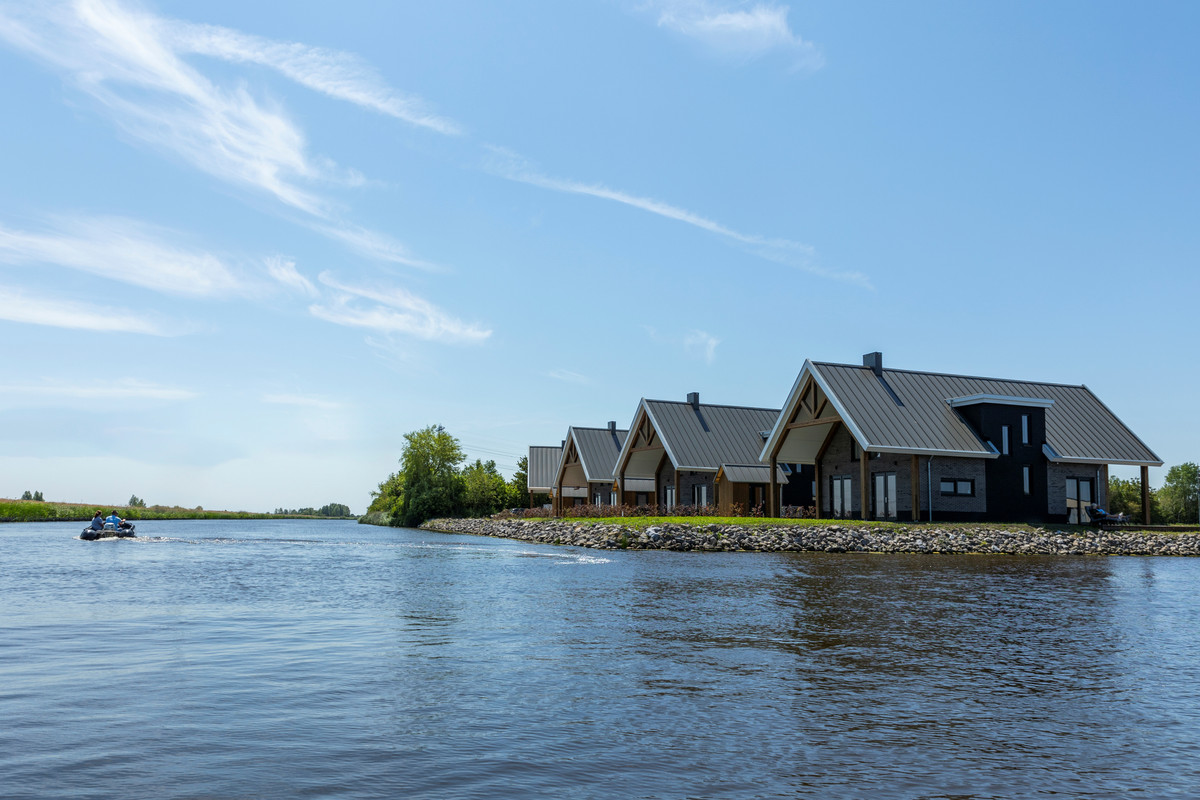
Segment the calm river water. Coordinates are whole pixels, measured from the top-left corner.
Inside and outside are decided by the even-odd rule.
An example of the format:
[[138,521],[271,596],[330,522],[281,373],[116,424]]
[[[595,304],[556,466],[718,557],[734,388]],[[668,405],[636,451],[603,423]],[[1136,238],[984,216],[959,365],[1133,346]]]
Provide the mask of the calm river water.
[[79,524],[0,525],[0,796],[10,798],[1042,798],[1200,797],[1200,559],[721,554],[591,551],[330,521],[142,522],[139,540],[78,541]]

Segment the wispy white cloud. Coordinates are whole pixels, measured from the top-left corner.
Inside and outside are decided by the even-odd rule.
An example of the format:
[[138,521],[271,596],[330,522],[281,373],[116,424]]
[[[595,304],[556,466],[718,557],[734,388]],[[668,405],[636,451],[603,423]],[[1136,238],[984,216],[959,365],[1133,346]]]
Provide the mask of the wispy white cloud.
[[181,51],[211,56],[227,61],[259,64],[276,70],[288,78],[308,88],[415,125],[449,135],[462,133],[459,125],[430,111],[421,99],[401,94],[388,86],[374,70],[353,54],[292,42],[279,42],[218,26],[184,23],[171,24],[169,35]]
[[165,336],[176,335],[182,331],[174,331],[144,314],[131,314],[116,310],[102,310],[92,305],[35,295],[21,290],[0,286],[0,320],[53,327],[109,333],[121,332]]
[[50,399],[83,400],[104,399],[143,399],[169,401],[189,400],[196,397],[197,393],[191,390],[128,378],[114,378],[106,377],[103,382],[85,381],[68,384],[57,382],[29,383],[0,385],[0,395],[42,401]]
[[182,238],[177,233],[122,217],[58,218],[51,227],[37,232],[18,230],[0,226],[0,262],[50,264],[79,270],[117,281],[175,295],[208,296],[241,291],[244,285],[220,258],[203,250],[190,249],[173,241]]
[[48,3],[21,7],[21,13],[8,6],[0,16],[0,35],[69,75],[77,87],[95,99],[126,134],[184,159],[193,166],[231,183],[266,191],[287,205],[314,214],[325,214],[325,202],[297,181],[323,179],[329,172],[307,155],[304,135],[281,111],[264,106],[243,87],[224,89],[187,64],[172,46],[169,20],[103,0],[78,0],[72,4]]
[[714,363],[717,347],[722,340],[701,330],[694,330],[685,335],[683,343],[685,351],[691,355],[702,359],[709,364]]
[[383,288],[352,286],[340,282],[327,271],[318,276],[319,281],[333,290],[336,294],[328,303],[310,305],[310,312],[318,318],[340,325],[366,328],[379,333],[399,333],[427,340],[451,343],[478,343],[490,337],[492,331],[454,318],[433,304],[399,287]]
[[816,46],[793,31],[788,20],[789,8],[783,5],[762,3],[751,6],[711,0],[658,0],[649,6],[658,12],[658,24],[695,40],[721,55],[739,58],[755,58],[771,53],[785,53],[794,69],[815,70],[824,65],[823,55]]
[[90,96],[127,136],[168,154],[231,185],[266,194],[307,216],[309,226],[375,259],[424,266],[388,237],[343,221],[317,187],[332,184],[355,187],[366,182],[361,173],[339,167],[332,159],[310,155],[304,131],[276,103],[254,96],[243,82],[224,87],[184,59],[198,53],[234,62],[262,64],[313,90],[443,133],[457,132],[453,123],[422,110],[420,102],[390,90],[377,75],[352,55],[294,43],[280,43],[219,27],[196,25],[163,17],[110,0],[76,0],[70,3],[0,4],[0,39],[61,71],[81,91]]
[[293,406],[328,411],[342,409],[342,404],[337,402],[314,396],[291,394],[269,394],[262,397],[262,402],[269,404]]
[[500,177],[554,191],[593,197],[626,205],[698,228],[738,243],[762,258],[801,269],[819,276],[854,283],[870,289],[870,280],[861,273],[830,270],[815,264],[815,249],[805,244],[781,238],[772,238],[743,233],[688,210],[651,198],[642,197],[601,185],[549,177],[539,172],[525,158],[502,148],[490,147],[491,156],[485,163],[485,169]]
[[268,273],[271,277],[288,288],[298,291],[311,297],[316,297],[319,293],[316,287],[305,277],[299,273],[294,262],[279,256],[273,256],[265,260]]
[[548,377],[568,383],[580,385],[586,385],[591,383],[591,379],[584,375],[579,373],[564,369],[557,368],[546,373]]
[[416,257],[402,244],[389,235],[350,224],[316,222],[311,227],[325,235],[342,242],[359,254],[377,260],[405,265],[432,272],[443,272],[444,268],[436,264]]

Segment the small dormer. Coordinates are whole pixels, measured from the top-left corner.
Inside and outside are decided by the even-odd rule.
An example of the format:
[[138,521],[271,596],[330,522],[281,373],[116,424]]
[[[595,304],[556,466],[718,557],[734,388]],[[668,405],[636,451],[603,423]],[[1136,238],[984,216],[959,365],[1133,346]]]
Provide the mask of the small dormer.
[[1039,454],[1045,441],[1045,413],[1053,404],[1053,400],[1040,398],[990,394],[976,394],[948,399],[949,403],[972,428],[1000,457]]

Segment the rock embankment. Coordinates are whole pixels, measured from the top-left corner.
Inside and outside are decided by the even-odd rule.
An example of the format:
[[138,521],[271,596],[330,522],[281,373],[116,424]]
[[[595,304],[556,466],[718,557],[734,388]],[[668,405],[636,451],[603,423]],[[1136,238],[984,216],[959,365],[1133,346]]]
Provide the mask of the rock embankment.
[[539,543],[607,549],[695,551],[836,552],[1046,555],[1200,555],[1200,534],[1084,529],[1065,531],[1036,527],[996,528],[983,525],[956,524],[941,526],[857,526],[853,524],[797,525],[662,524],[641,528],[627,525],[591,523],[567,519],[484,519],[435,519],[422,524],[422,529],[439,532],[493,536]]

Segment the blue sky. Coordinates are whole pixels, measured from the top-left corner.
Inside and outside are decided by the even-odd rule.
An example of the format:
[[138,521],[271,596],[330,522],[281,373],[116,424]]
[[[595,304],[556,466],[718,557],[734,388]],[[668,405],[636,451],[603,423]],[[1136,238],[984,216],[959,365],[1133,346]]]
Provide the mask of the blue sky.
[[1195,409],[1200,199],[1200,8],[1193,3],[802,3],[645,0],[577,2],[267,3],[0,2],[0,329],[5,364],[0,381],[0,497],[38,489],[49,499],[120,503],[135,493],[152,503],[259,510],[343,502],[360,512],[401,453],[404,433],[437,422],[508,475],[529,444],[557,444],[570,425],[628,424],[641,396],[778,407],[805,359],[851,362],[876,349],[892,367],[1087,384],[1169,464],[1200,459]]

